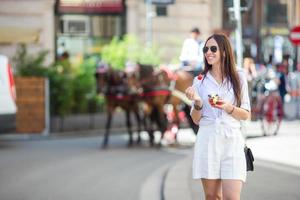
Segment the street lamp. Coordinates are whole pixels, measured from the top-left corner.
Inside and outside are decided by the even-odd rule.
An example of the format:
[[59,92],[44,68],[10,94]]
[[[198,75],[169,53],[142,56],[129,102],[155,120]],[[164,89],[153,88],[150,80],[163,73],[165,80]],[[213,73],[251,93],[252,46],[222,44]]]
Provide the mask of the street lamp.
[[152,11],[152,0],[146,0],[146,36],[147,46],[151,46],[152,44],[152,19],[154,16],[153,12]]
[[236,48],[237,62],[237,66],[241,68],[244,66],[242,66],[243,60],[243,53],[242,36],[242,30],[241,17],[241,13],[240,0],[233,0],[234,6],[234,14],[236,22],[235,33]]
[[[235,46],[236,54],[237,66],[241,68],[243,67],[243,52],[242,33],[242,27],[241,12],[245,12],[250,10],[249,9],[252,7],[253,1],[254,0],[227,0],[226,3],[233,7],[229,7],[228,10],[231,20],[234,21],[235,27]],[[242,5],[244,7],[241,7],[241,3]]]

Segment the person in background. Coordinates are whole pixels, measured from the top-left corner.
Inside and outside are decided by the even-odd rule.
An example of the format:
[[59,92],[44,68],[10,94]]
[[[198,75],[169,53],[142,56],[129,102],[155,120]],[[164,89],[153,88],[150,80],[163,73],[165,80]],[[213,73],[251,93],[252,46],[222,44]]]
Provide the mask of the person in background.
[[269,59],[267,63],[266,64],[266,68],[270,69],[275,70],[275,68],[273,64],[273,55],[269,55]]
[[203,44],[201,40],[199,40],[200,32],[201,31],[197,28],[193,28],[190,33],[190,37],[184,40],[184,41],[179,59],[181,62],[182,67],[183,69],[192,70],[198,70],[198,71],[202,69],[203,61],[203,55],[202,50]]
[[243,65],[244,69],[248,84],[248,88],[250,99],[252,95],[252,87],[253,87],[252,83],[253,79],[255,79],[257,77],[257,73],[255,64],[253,59],[249,57],[248,57],[244,58],[244,60]]
[[284,103],[284,97],[287,93],[286,84],[286,77],[288,73],[288,59],[283,59],[283,62],[277,66],[277,71],[278,87],[279,92],[283,105]]
[[200,124],[194,149],[193,168],[193,179],[201,179],[205,195],[206,200],[226,199],[239,200],[243,184],[246,180],[246,162],[244,150],[245,143],[241,131],[241,125],[240,120],[250,119],[250,102],[248,92],[247,80],[243,70],[237,70],[233,52],[228,38],[222,34],[214,34],[206,40],[203,50],[205,56],[203,76],[202,74],[194,78],[193,85],[186,89],[186,95],[193,103],[192,109],[190,114],[195,124]]

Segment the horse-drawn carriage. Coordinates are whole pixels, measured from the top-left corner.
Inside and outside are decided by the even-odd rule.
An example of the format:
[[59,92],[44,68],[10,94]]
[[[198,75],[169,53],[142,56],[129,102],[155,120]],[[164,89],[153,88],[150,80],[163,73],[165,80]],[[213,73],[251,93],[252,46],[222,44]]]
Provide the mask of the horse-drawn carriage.
[[[180,70],[173,71],[165,67],[154,68],[152,65],[146,65],[140,64],[136,65],[135,69],[130,71],[125,71],[115,70],[104,64],[98,66],[96,73],[97,87],[97,92],[105,95],[107,105],[107,115],[106,130],[103,142],[103,147],[107,147],[113,113],[117,107],[121,107],[126,112],[126,123],[129,135],[129,146],[133,145],[132,124],[130,120],[130,113],[134,113],[137,121],[137,128],[138,136],[137,143],[141,143],[141,138],[140,134],[142,127],[149,133],[149,141],[151,146],[155,145],[154,132],[157,130],[161,132],[161,137],[158,146],[160,146],[165,133],[173,133],[175,142],[178,129],[182,124],[184,119],[195,132],[197,132],[197,127],[192,121],[189,115],[189,110],[190,102],[186,98],[183,91],[192,84],[194,76],[186,71]],[[165,108],[168,104],[168,109]]]

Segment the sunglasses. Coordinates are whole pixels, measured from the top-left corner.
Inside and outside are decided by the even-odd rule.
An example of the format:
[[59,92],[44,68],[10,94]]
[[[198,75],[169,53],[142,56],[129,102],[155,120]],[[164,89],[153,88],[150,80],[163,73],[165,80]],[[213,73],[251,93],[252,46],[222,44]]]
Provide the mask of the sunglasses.
[[211,52],[216,53],[218,49],[217,46],[209,46],[211,47],[206,46],[204,47],[203,48],[203,53],[207,53],[210,48],[210,50]]

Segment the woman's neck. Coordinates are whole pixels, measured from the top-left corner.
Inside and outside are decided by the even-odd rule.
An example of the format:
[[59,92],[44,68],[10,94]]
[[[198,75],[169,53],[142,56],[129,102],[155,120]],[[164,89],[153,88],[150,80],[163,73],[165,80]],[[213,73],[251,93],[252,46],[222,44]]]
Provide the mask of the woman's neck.
[[211,69],[211,73],[214,78],[219,84],[222,83],[223,76],[221,72],[221,68],[220,65],[213,65]]

